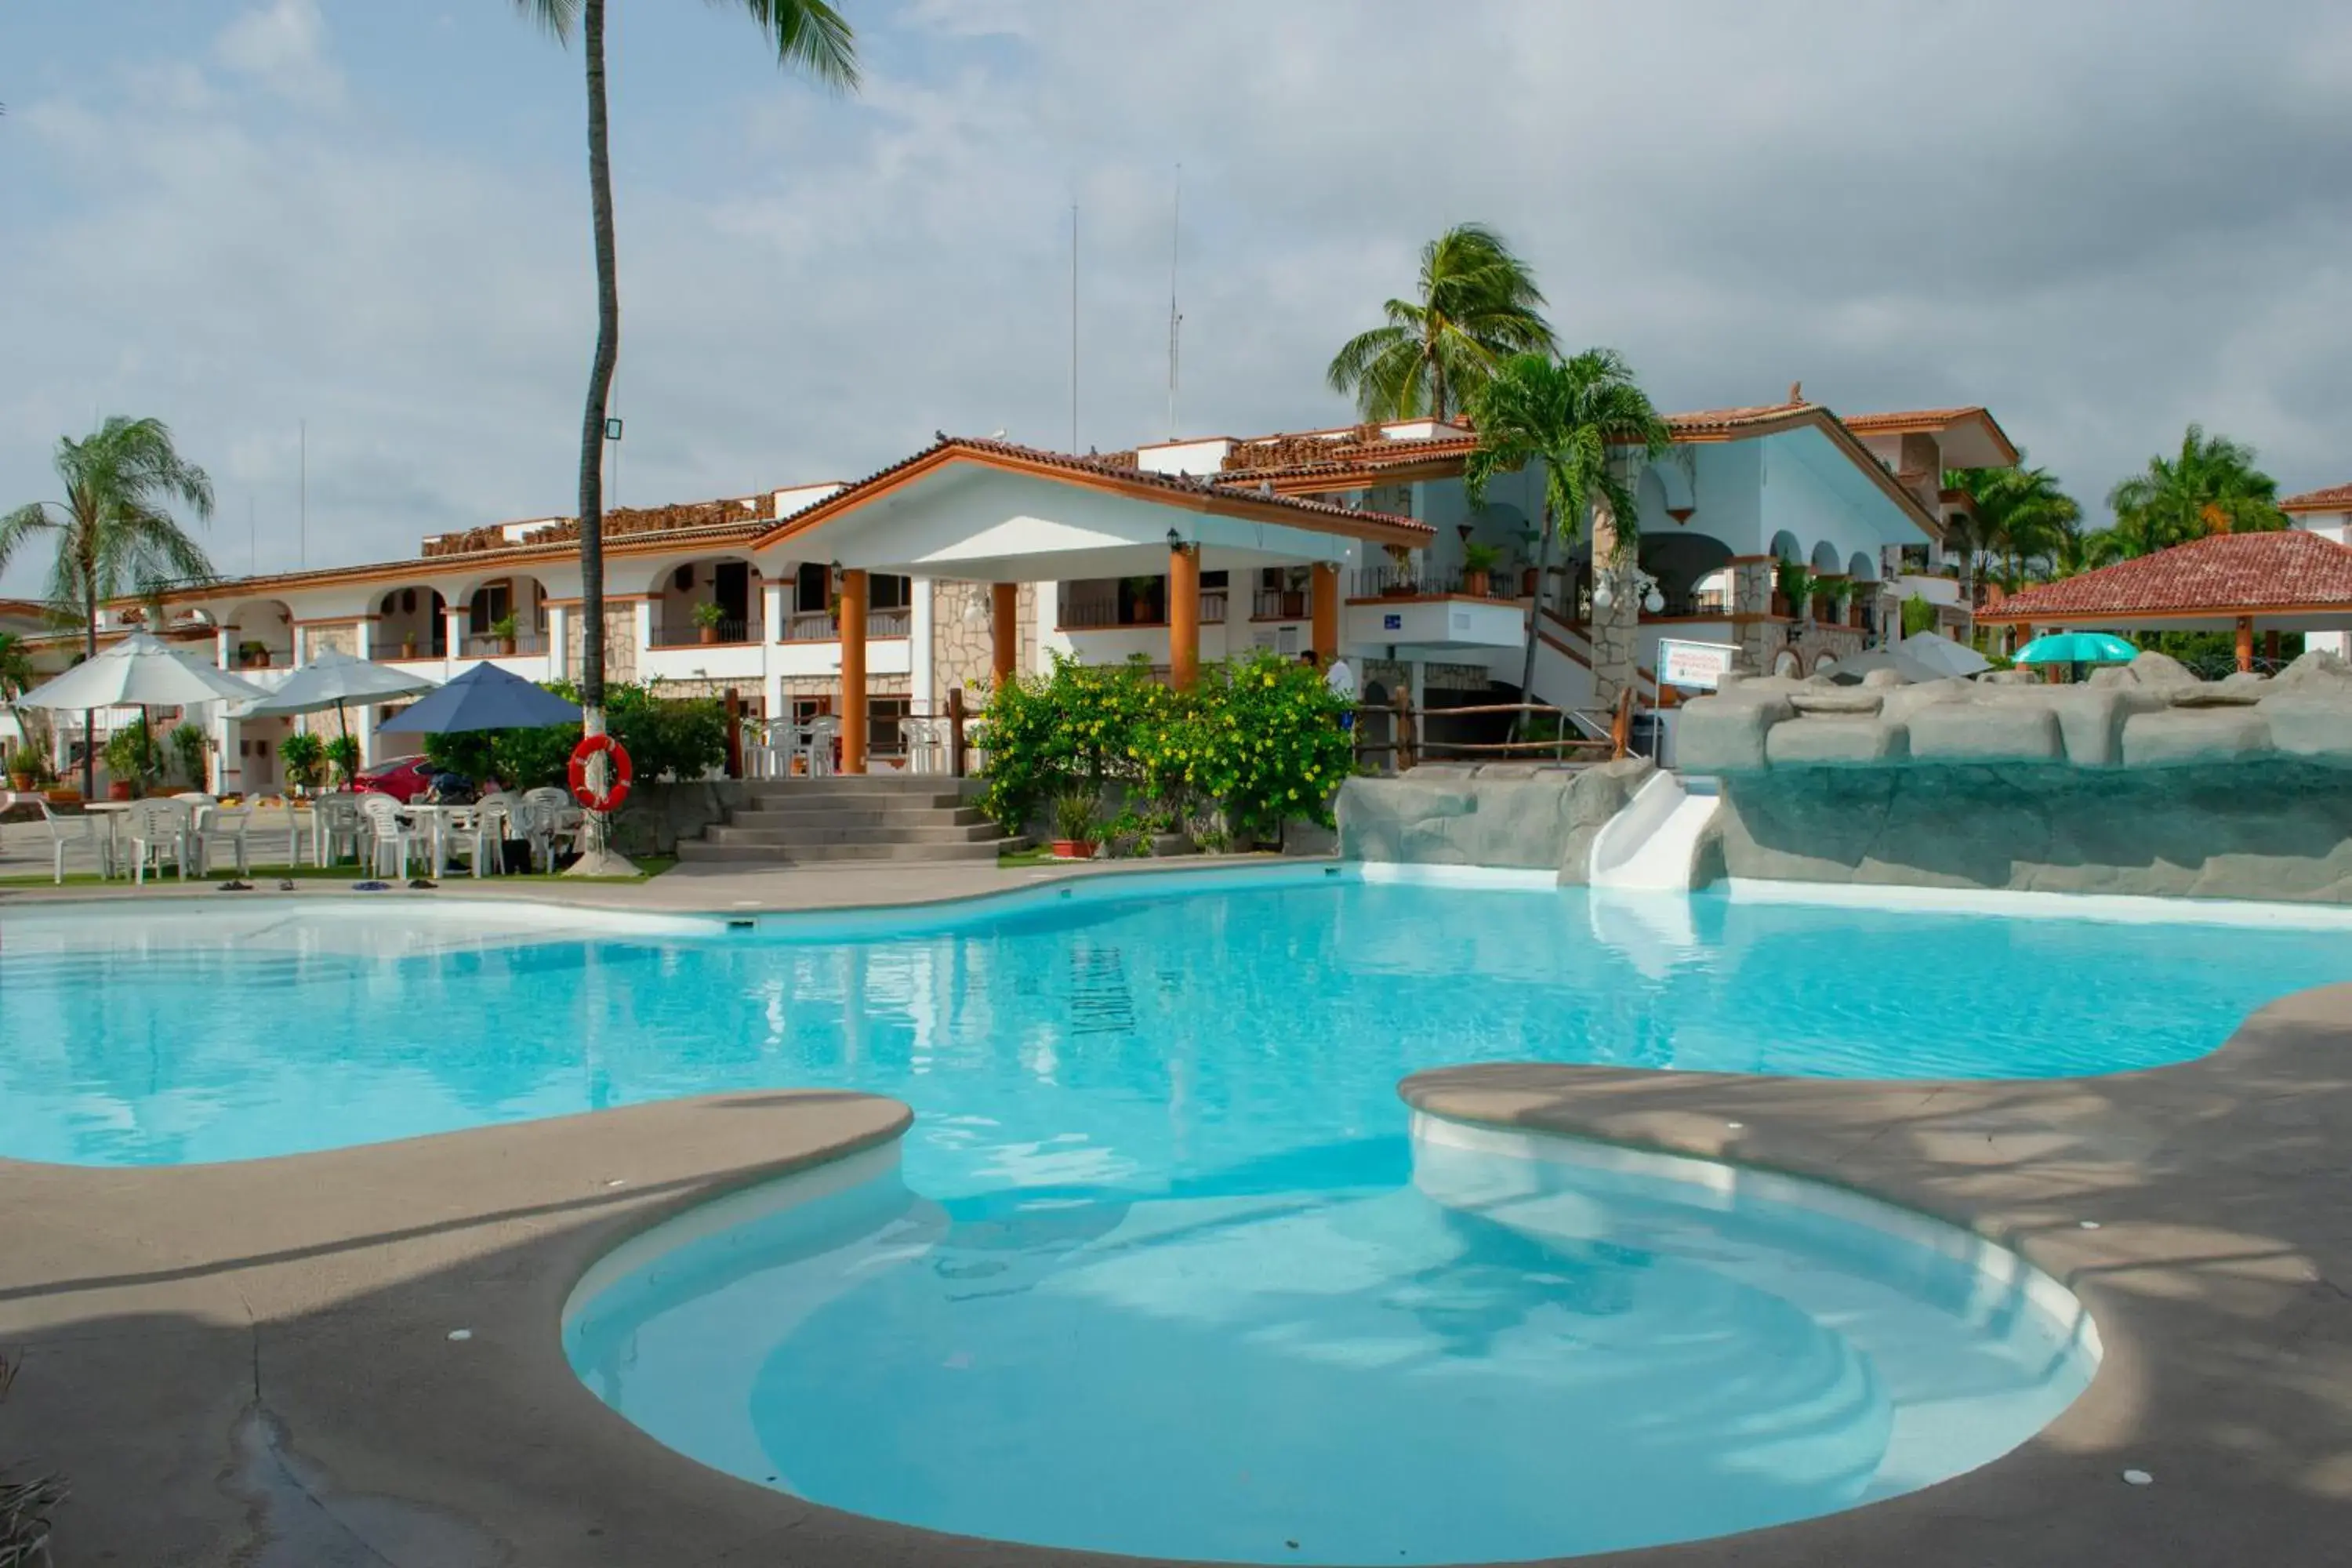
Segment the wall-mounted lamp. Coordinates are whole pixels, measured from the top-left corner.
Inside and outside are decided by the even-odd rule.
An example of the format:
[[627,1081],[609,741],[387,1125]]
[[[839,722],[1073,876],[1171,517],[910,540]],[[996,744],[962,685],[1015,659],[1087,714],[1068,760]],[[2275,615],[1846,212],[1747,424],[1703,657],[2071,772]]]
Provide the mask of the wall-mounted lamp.
[[1621,565],[1603,568],[1597,572],[1591,599],[1595,609],[1604,611],[1612,605],[1619,591],[1638,595],[1642,609],[1654,616],[1664,608],[1664,600],[1656,580],[1634,563],[1627,563]]
[[1168,531],[1166,536],[1167,543],[1171,550],[1181,548],[1182,539],[1177,529],[1171,527]]

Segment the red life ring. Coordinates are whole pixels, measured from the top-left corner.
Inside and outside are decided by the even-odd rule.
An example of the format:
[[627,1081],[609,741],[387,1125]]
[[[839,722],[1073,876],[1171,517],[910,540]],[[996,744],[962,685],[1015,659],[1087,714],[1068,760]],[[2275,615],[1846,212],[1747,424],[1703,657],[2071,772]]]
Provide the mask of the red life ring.
[[[634,768],[627,751],[608,734],[585,735],[572,752],[568,768],[568,782],[572,795],[587,810],[604,815],[617,810],[630,794]],[[611,783],[601,795],[588,784],[587,764],[591,758],[601,753],[608,756]]]

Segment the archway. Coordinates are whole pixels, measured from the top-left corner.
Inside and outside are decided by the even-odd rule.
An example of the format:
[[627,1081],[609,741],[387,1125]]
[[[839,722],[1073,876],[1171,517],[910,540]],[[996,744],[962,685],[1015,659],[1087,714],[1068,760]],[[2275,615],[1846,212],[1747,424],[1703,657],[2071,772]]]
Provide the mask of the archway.
[[408,586],[385,592],[376,605],[377,621],[371,641],[378,659],[440,659],[448,657],[446,604],[440,592],[427,586]]
[[646,589],[653,601],[652,647],[678,647],[705,642],[723,644],[758,642],[765,637],[764,578],[760,567],[743,556],[727,555],[675,563],[664,568]]
[[547,589],[538,578],[519,574],[479,581],[457,592],[449,602],[464,607],[464,628],[459,647],[451,651],[457,658],[539,657],[547,653]]

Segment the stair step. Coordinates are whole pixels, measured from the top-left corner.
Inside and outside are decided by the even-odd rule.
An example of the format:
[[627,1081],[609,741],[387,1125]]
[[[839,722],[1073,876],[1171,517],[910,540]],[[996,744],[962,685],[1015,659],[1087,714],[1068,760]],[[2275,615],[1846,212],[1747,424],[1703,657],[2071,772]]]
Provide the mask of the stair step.
[[919,822],[982,820],[977,809],[954,797],[851,797],[786,802],[773,797],[755,798],[745,805],[729,810],[728,820],[747,825],[785,825],[795,822]]
[[835,774],[807,778],[761,780],[747,784],[745,792],[753,798],[810,798],[829,796],[914,795],[929,795],[952,800],[977,790],[977,786],[940,775]]
[[790,846],[721,844],[682,840],[677,849],[681,861],[736,864],[791,864],[833,862],[886,861],[889,862],[994,861],[1002,850],[1026,847],[1026,839],[999,839],[967,842],[945,843],[875,843],[795,845]]
[[915,826],[887,825],[772,827],[729,825],[716,825],[706,830],[706,841],[716,846],[785,846],[827,844],[935,844],[973,842],[1000,837],[1000,829],[992,823],[982,822],[964,825]]

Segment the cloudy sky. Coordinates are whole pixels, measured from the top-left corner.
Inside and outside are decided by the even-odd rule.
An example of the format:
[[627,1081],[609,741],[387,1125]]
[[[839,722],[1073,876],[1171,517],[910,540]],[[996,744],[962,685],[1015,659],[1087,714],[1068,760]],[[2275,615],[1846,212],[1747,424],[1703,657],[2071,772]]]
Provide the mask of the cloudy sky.
[[[1839,411],[1981,402],[2088,502],[2196,419],[2252,443],[2290,489],[2352,479],[2352,7],[2290,0],[2220,6],[2199,0],[1806,0],[1805,5],[1517,0],[845,0],[868,70],[858,98],[829,99],[778,73],[740,14],[679,0],[615,0],[614,114],[623,304],[621,502],[635,505],[863,474],[949,430],[1061,446],[1070,440],[1070,205],[1081,209],[1078,443],[1109,448],[1164,436],[1171,198],[1182,165],[1183,429],[1245,434],[1345,418],[1320,374],[1335,346],[1410,284],[1419,244],[1452,221],[1487,221],[1533,260],[1564,342],[1619,347],[1668,408],[1773,401],[1794,381]],[[219,486],[210,544],[225,570],[398,557],[433,530],[568,510],[593,311],[578,59],[520,21],[509,0],[14,1],[0,28],[0,503],[49,497],[52,443],[116,411],[163,417]],[[308,539],[297,541],[297,429],[308,422]]]

